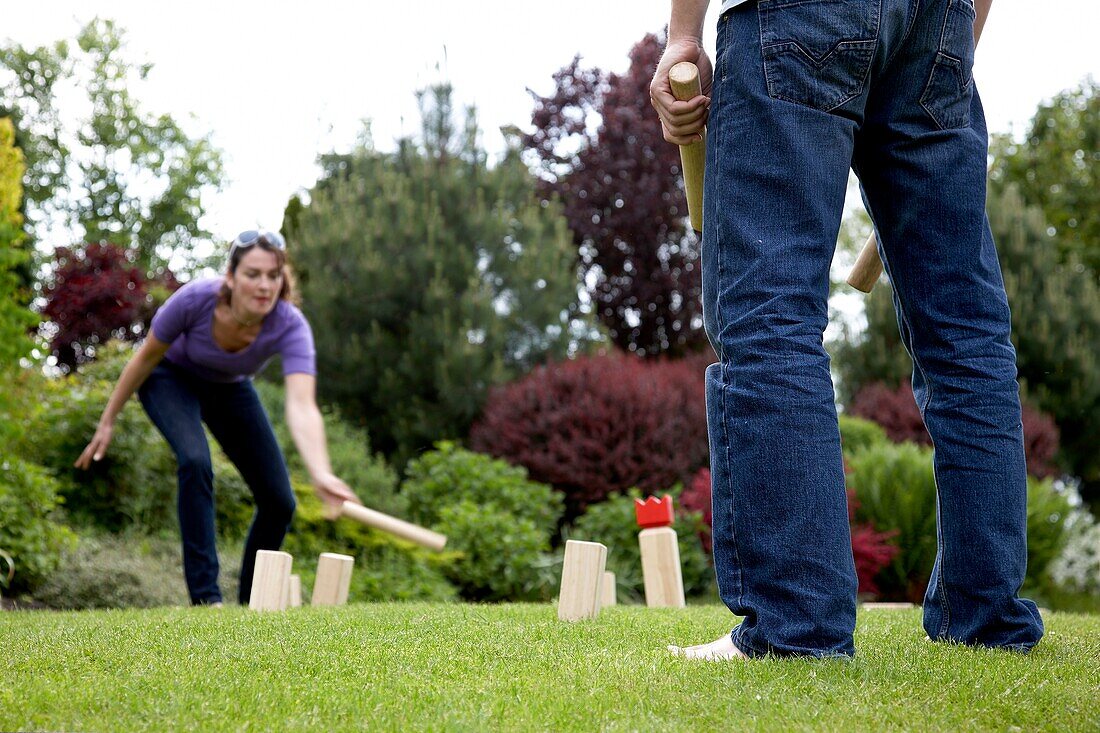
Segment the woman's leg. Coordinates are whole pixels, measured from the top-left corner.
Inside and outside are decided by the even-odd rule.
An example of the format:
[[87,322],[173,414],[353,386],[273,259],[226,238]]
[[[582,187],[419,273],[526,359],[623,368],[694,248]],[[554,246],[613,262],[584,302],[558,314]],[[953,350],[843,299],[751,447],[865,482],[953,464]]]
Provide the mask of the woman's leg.
[[209,447],[201,421],[199,397],[191,380],[170,365],[160,364],[139,389],[139,399],[153,423],[165,437],[176,456],[178,467],[178,511],[182,543],[184,571],[191,602],[196,605],[220,602],[222,598],[218,583],[219,564],[216,550],[213,493],[213,474]]
[[285,462],[266,413],[250,381],[227,385],[218,385],[202,403],[202,417],[251,490],[256,504],[256,509],[246,542],[241,569],[239,600],[241,604],[248,604],[257,550],[278,550],[281,546],[296,508],[296,503]]

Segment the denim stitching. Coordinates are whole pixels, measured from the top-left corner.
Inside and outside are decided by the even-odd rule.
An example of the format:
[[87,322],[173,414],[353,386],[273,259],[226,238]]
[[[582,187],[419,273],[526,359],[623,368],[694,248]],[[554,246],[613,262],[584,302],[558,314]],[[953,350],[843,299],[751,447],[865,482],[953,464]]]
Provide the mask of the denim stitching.
[[[875,6],[873,18],[874,37],[869,39],[845,39],[837,42],[820,60],[816,59],[796,41],[792,40],[771,43],[765,46],[765,13],[758,8],[758,20],[761,51],[761,61],[764,72],[765,82],[769,96],[775,99],[828,113],[832,112],[863,93],[873,65],[873,57],[877,50],[881,29],[881,0]],[[822,108],[776,93],[768,69],[766,50],[787,46],[795,47],[818,68],[842,46],[858,47],[869,42],[872,58],[856,90],[830,106]],[[769,8],[776,10],[806,4],[814,0],[797,0],[789,3],[767,5],[763,2],[759,3],[764,9]]]
[[760,649],[754,645],[745,640],[743,628],[739,625],[731,634],[731,640],[736,647],[744,653],[748,650],[751,654],[746,653],[746,656],[753,658],[757,656],[766,656],[770,653],[770,649]]
[[[937,581],[942,595],[941,607],[943,618],[938,636],[946,635],[950,622],[950,612],[944,570],[945,541],[943,537],[942,526],[939,477],[933,462],[933,474],[936,491],[938,552],[939,560],[939,576]],[[928,392],[920,411],[923,422],[926,410],[931,401],[933,393],[933,385],[916,355],[912,340],[912,329],[902,295],[891,276],[891,284],[897,297],[897,303],[901,318],[909,335],[908,340],[903,336],[903,346],[906,339],[910,342],[907,348],[915,367],[920,371]],[[880,235],[878,251],[886,272],[889,277],[892,269]],[[936,448],[934,439],[929,430],[929,436],[932,443],[934,456]]]
[[768,71],[768,67],[763,40],[765,36],[765,20],[766,14],[762,12],[758,9],[758,20],[761,56],[761,64],[764,72],[765,82],[769,96],[775,97],[776,96],[773,90],[773,85]]
[[883,68],[887,68],[898,53],[904,46],[913,28],[915,27],[916,19],[919,14],[919,10],[920,0],[911,0],[909,10],[908,21],[900,39],[898,41],[893,52],[886,58],[883,64]]
[[[941,56],[956,62],[961,68],[963,61],[950,54],[945,52],[946,42],[946,33],[953,7],[963,3],[977,14],[972,0],[948,0],[936,53],[933,59],[932,67],[918,103],[932,119],[940,130],[958,129],[967,127],[969,123],[961,125],[948,125],[942,120],[940,115],[926,104],[937,71],[941,66],[950,67],[952,76],[959,76],[955,68],[941,62]],[[962,87],[964,89],[973,85],[973,73],[971,77]]]
[[[744,571],[739,555],[734,517],[734,493],[730,484],[729,489],[732,543],[737,571],[738,605],[744,607]],[[722,343],[722,309],[720,305],[722,290],[720,286],[716,288],[715,300],[718,352],[721,377],[723,386],[728,383],[727,364]],[[729,474],[732,464],[731,449],[727,426],[726,396],[723,388],[720,399],[722,428],[721,433],[724,444],[725,462],[725,474]],[[723,277],[721,251],[722,233],[721,222],[723,217],[715,217],[717,221],[715,232],[715,265],[717,272],[717,282],[721,284]],[[721,178],[723,167],[718,164],[715,191],[725,190]],[[727,128],[723,124],[715,137],[715,143],[721,150],[721,136]],[[727,66],[723,65],[722,74],[723,83],[727,79]]]

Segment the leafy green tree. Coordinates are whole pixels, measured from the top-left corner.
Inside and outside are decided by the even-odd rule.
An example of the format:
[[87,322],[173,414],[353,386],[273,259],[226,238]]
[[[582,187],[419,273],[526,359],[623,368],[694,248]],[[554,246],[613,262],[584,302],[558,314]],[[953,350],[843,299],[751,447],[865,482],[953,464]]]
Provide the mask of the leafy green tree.
[[351,154],[323,157],[324,172],[305,203],[291,201],[284,223],[301,283],[305,311],[316,335],[321,397],[338,405],[345,417],[366,427],[374,445],[401,465],[418,451],[443,438],[464,438],[491,385],[502,383],[547,360],[561,358],[596,335],[579,301],[576,256],[566,224],[556,204],[541,204],[515,142],[494,167],[477,143],[477,127],[471,110],[461,131],[455,126],[449,85],[438,85],[419,94],[423,129],[419,140],[401,139],[395,153],[381,153],[366,142]]
[[25,305],[27,299],[17,269],[28,257],[20,245],[23,238],[21,206],[24,160],[21,150],[15,146],[15,131],[10,118],[0,118],[0,377],[5,385],[0,391],[0,549],[14,558],[16,573],[13,585],[5,589],[7,593],[24,591],[42,580],[56,565],[61,554],[71,542],[72,534],[57,522],[53,513],[59,502],[57,481],[43,468],[25,460],[12,445],[25,435],[23,412],[33,398],[20,386],[28,372],[21,369],[20,361],[30,355],[33,344],[26,334],[38,319]]
[[1064,262],[1073,254],[1096,275],[1100,270],[1100,168],[1100,84],[1090,76],[1077,88],[1064,91],[1039,107],[1022,142],[1018,142],[1009,134],[994,135],[991,147],[995,161],[990,174],[992,187],[1000,193],[1010,186],[1017,186],[1025,204],[1039,207],[1057,236],[1054,241]]
[[[64,41],[31,50],[15,44],[0,48],[0,107],[11,110],[26,133],[29,216],[36,225],[66,226],[85,235],[74,236],[90,242],[108,241],[134,251],[136,260],[148,273],[159,274],[175,256],[194,266],[199,264],[192,254],[195,243],[211,237],[198,223],[205,210],[201,197],[203,191],[221,186],[223,176],[221,155],[207,136],[191,138],[171,116],[148,113],[131,90],[146,81],[153,64],[135,64],[127,59],[124,32],[115,22],[96,18],[79,31],[75,48]],[[68,90],[87,95],[89,115],[74,122],[61,111],[58,100]]]
[[[24,160],[21,150],[14,144],[14,128],[9,118],[0,118],[0,376],[18,370],[20,359],[30,354],[32,343],[26,334],[37,322],[37,318],[25,305],[27,297],[16,269],[29,257],[20,245],[24,238],[22,217],[20,213],[22,192],[21,180],[24,172]],[[9,408],[9,390],[0,391],[0,415]],[[11,423],[7,420],[0,420],[0,437],[10,437]]]

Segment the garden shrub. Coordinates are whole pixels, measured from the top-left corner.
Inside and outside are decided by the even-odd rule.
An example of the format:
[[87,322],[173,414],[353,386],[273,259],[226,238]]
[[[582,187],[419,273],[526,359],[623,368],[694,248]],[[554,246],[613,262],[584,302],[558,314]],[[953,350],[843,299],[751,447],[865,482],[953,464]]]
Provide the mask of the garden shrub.
[[[96,361],[65,377],[40,381],[38,403],[28,421],[22,452],[41,465],[48,466],[57,478],[69,518],[77,526],[95,527],[112,533],[135,529],[151,533],[177,530],[177,463],[166,441],[149,419],[135,396],[118,415],[111,443],[103,459],[84,472],[72,465],[94,434],[98,421],[124,365],[133,353],[129,346],[114,342],[101,349]],[[214,471],[216,523],[220,535],[230,537],[243,536],[252,518],[251,492],[213,438],[209,438]]]
[[649,361],[622,354],[585,357],[538,368],[520,380],[492,390],[480,419],[471,430],[470,447],[525,467],[533,480],[552,485],[564,495],[567,521],[580,515],[587,506],[635,486],[648,493],[689,481],[697,470],[708,465],[704,386],[704,371],[708,360],[700,356],[676,361]]
[[711,477],[710,468],[702,468],[694,476],[689,486],[684,489],[680,496],[680,502],[686,511],[699,513],[702,520],[703,526],[699,534],[700,541],[705,553],[712,554],[712,538],[711,534],[712,522],[712,498]]
[[889,439],[895,442],[903,442],[907,441],[923,445],[929,445],[931,441],[916,403],[911,384],[903,381],[894,389],[881,382],[876,382],[862,388],[854,397],[847,410],[850,415],[873,421],[883,427]]
[[856,523],[855,512],[858,506],[858,502],[852,489],[847,489],[848,518],[850,526],[851,542],[854,562],[857,578],[857,592],[862,595],[874,597],[881,592],[875,579],[879,572],[890,563],[900,550],[892,541],[897,536],[895,531],[878,531],[871,523]]
[[[849,408],[850,414],[871,420],[882,426],[890,440],[897,442],[908,441],[922,445],[931,445],[931,441],[916,403],[911,384],[903,382],[895,389],[891,389],[882,383],[878,382],[863,387],[853,400]],[[1057,476],[1060,472],[1055,460],[1059,447],[1059,429],[1052,418],[1024,403],[1022,407],[1022,421],[1026,462],[1029,475],[1040,477]],[[845,428],[842,423],[842,437]]]
[[449,442],[439,442],[434,451],[423,454],[409,464],[407,478],[402,488],[413,521],[448,535],[448,549],[459,553],[454,562],[443,570],[465,599],[483,601],[548,599],[553,592],[554,582],[547,553],[561,513],[561,498],[548,486],[529,480],[524,469],[460,448]]
[[[154,532],[177,529],[176,490],[176,461],[166,441],[148,418],[135,396],[130,400],[117,418],[111,445],[103,459],[86,472],[71,466],[95,432],[96,424],[121,371],[132,354],[130,347],[115,342],[100,349],[97,360],[65,378],[36,381],[39,399],[26,428],[23,449],[35,462],[51,467],[58,480],[72,522],[116,533],[131,528]],[[403,503],[395,492],[396,476],[380,459],[371,455],[366,435],[329,414],[325,422],[333,470],[350,484],[368,505],[388,513],[401,513]],[[250,490],[212,436],[208,435],[214,470],[216,523],[220,537],[243,538],[251,521],[254,506]],[[257,381],[256,387],[270,415],[290,470],[305,475],[305,467],[291,439],[283,416],[284,392],[283,387]]]
[[[879,590],[874,578],[896,555],[898,549],[892,542],[895,533],[877,531],[871,524],[854,522],[854,510],[857,503],[853,492],[848,490],[848,509],[853,553],[858,581],[859,593],[867,595],[877,595]],[[712,551],[712,508],[711,475],[709,469],[701,469],[693,480],[691,486],[684,490],[680,498],[683,506],[690,511],[697,511],[703,520],[700,536],[704,550],[709,555]],[[876,436],[875,430],[882,431],[875,425],[873,430],[865,431],[872,437]]]
[[323,551],[344,554],[357,558],[348,597],[349,602],[408,600],[443,601],[455,599],[456,590],[444,577],[444,569],[455,561],[455,552],[436,553],[346,518],[331,521],[324,516],[323,506],[308,483],[295,480],[293,484],[298,504],[297,510],[282,549],[294,556],[293,571],[301,577],[304,602],[308,604],[316,573],[317,559]]
[[[77,546],[65,554],[59,566],[33,594],[34,598],[52,608],[71,610],[115,608],[143,608],[188,604],[189,600],[182,570],[181,552],[178,539],[125,533],[121,535],[95,534],[80,537]],[[228,569],[222,568],[223,578]]]
[[[877,445],[858,452],[849,460],[850,471],[848,482],[858,500],[855,516],[858,520],[869,522],[880,531],[896,531],[896,543],[900,551],[876,578],[885,598],[921,602],[934,563],[936,551],[936,488],[931,450],[911,443]],[[1028,562],[1026,584],[1030,587],[1041,586],[1052,561],[1057,557],[1065,543],[1065,522],[1071,508],[1067,499],[1057,491],[1050,480],[1029,478],[1027,486]]]
[[847,480],[859,504],[855,512],[856,520],[870,524],[880,531],[896,532],[895,541],[900,550],[875,579],[885,599],[921,602],[936,553],[936,493],[931,450],[911,443],[876,445],[855,453],[848,462],[851,471]]
[[862,449],[890,441],[885,431],[878,423],[871,420],[841,413],[838,417],[842,451],[846,457]]
[[1068,592],[1082,594],[1100,598],[1100,524],[1086,507],[1080,505],[1080,499],[1077,495],[1078,506],[1074,507],[1065,523],[1065,544],[1061,553],[1052,563],[1049,569],[1052,581]]
[[1028,479],[1027,529],[1027,584],[1034,587],[1045,583],[1050,566],[1061,554],[1068,538],[1065,525],[1072,512],[1069,497],[1056,490],[1050,479]]
[[1052,417],[1024,404],[1022,410],[1022,420],[1025,452],[1028,474],[1041,478],[1052,478],[1062,474],[1056,460],[1060,445],[1060,431]]
[[73,545],[76,536],[59,519],[60,500],[57,482],[41,467],[0,452],[0,549],[10,555],[15,564],[15,577],[5,593],[15,594],[35,589],[51,573],[60,561],[63,552]]
[[111,444],[103,458],[86,471],[74,468],[73,464],[95,433],[96,426],[119,374],[132,352],[129,347],[113,343],[100,350],[100,358],[82,371],[63,378],[47,380],[43,383],[39,406],[31,420],[25,439],[25,454],[36,463],[50,467],[59,481],[69,517],[75,524],[95,526],[114,533],[135,525],[151,532],[175,527],[175,461],[168,446],[135,399],[128,402],[117,418]]
[[[566,530],[566,539],[600,542],[608,548],[606,570],[615,573],[618,598],[628,602],[644,602],[644,586],[638,535],[640,530],[636,522],[634,500],[644,497],[639,489],[630,489],[624,494],[619,494],[592,506]],[[705,526],[700,512],[687,510],[679,500],[680,486],[666,492],[673,495],[675,510],[675,521],[685,595],[696,597],[715,593],[714,573],[709,556],[703,549],[698,536]]]

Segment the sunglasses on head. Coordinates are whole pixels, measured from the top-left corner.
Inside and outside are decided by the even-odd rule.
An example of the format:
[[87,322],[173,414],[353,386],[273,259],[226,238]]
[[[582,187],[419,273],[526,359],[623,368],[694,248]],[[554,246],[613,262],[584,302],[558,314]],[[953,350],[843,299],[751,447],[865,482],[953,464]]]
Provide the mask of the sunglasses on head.
[[236,238],[232,241],[228,256],[232,257],[235,251],[239,249],[246,249],[262,242],[271,247],[281,250],[286,250],[286,243],[283,237],[277,232],[265,230],[249,230],[239,233]]

